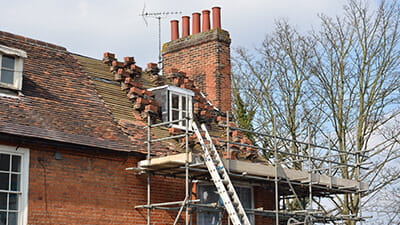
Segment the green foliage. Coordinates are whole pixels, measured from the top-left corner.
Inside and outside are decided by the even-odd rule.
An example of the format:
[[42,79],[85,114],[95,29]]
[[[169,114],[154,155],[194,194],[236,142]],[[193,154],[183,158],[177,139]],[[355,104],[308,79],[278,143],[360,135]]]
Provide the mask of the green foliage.
[[[233,91],[233,99],[234,111],[233,109],[234,114],[234,118],[238,125],[240,127],[244,129],[250,130],[254,130],[253,125],[253,120],[255,113],[255,111],[250,108],[248,104],[245,103],[240,95],[238,91]],[[246,137],[250,139],[248,140],[254,141],[253,135],[250,133],[245,133]]]

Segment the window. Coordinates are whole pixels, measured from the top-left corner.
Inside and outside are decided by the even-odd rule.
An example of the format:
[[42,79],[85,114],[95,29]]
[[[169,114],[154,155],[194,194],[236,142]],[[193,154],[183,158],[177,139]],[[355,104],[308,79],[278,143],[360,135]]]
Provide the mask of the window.
[[[169,94],[169,121],[180,120],[182,120],[173,125],[179,128],[186,129],[186,121],[182,119],[184,119],[188,117],[191,118],[192,108],[192,97],[186,94],[183,94],[178,92],[170,91]],[[188,126],[190,130],[191,128],[191,124],[189,122]]]
[[[156,87],[148,90],[152,91],[155,96],[155,99],[160,103],[162,116],[162,119],[165,123],[166,121],[183,120],[173,124],[172,126],[178,128],[182,129],[186,129],[186,122],[184,119],[188,117],[192,119],[192,113],[193,107],[192,98],[194,95],[193,91],[173,86],[165,85],[166,86]],[[189,123],[187,128],[191,129],[191,123]]]
[[0,45],[0,87],[16,90],[21,90],[22,86],[22,78],[23,62],[23,58],[26,58],[26,54],[24,51]]
[[20,225],[27,224],[27,198],[29,158],[28,154],[29,154],[28,150],[20,148],[0,145],[0,225]]
[[[198,187],[198,199],[200,199],[200,203],[205,204],[214,204],[221,205],[222,203],[214,185],[204,184],[200,184]],[[219,219],[223,217],[222,212],[219,212],[214,209],[203,209],[203,211],[199,213],[197,220],[199,225],[214,225],[221,224]],[[253,191],[251,187],[247,186],[235,186],[235,188],[244,208],[246,209],[253,208]],[[248,215],[248,217],[251,223],[254,224],[254,216]]]

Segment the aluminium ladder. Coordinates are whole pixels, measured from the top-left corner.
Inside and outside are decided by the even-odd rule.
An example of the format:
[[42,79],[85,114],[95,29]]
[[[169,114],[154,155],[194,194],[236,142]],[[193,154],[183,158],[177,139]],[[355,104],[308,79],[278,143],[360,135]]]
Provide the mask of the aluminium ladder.
[[204,124],[201,125],[202,131],[204,131],[207,140],[209,144],[209,148],[205,143],[201,134],[197,126],[196,122],[193,121],[192,126],[204,152],[204,157],[205,163],[211,176],[215,186],[221,198],[228,213],[228,215],[233,224],[234,225],[251,225],[251,224],[242,205],[223,163]]

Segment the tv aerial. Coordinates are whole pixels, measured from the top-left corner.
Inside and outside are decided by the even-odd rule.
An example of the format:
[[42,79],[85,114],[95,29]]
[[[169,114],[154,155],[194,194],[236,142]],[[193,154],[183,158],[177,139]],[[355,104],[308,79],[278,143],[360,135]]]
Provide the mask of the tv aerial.
[[175,11],[157,12],[146,12],[145,10],[146,6],[144,4],[144,7],[140,15],[138,16],[142,16],[146,25],[147,26],[148,26],[148,22],[147,22],[146,18],[154,18],[158,20],[158,50],[159,54],[158,63],[160,67],[162,62],[161,58],[161,19],[165,18],[170,15],[174,15],[181,14],[183,13],[179,11]]

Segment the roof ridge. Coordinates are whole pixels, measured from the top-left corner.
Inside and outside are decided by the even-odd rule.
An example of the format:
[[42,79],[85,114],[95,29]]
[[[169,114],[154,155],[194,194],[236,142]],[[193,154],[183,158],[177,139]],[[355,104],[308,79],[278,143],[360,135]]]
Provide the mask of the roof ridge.
[[0,36],[2,36],[10,38],[21,41],[28,42],[32,44],[39,45],[39,46],[48,48],[61,51],[67,51],[67,49],[65,47],[50,43],[35,39],[29,38],[24,36],[18,35],[11,33],[3,31],[0,31]]
[[82,57],[94,60],[98,60],[98,61],[102,62],[102,59],[99,59],[92,57],[80,54],[79,53],[69,52],[71,55],[76,56]]

